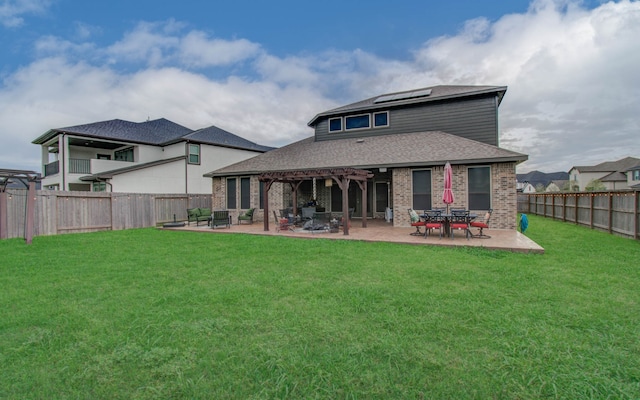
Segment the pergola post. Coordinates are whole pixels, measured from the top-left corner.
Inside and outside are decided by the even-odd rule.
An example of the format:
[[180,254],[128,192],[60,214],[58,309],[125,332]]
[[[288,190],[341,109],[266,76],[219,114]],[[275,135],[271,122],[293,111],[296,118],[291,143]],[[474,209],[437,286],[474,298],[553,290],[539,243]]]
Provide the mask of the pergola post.
[[367,186],[367,181],[361,182],[363,181],[359,181],[357,182],[361,190],[362,196],[362,227],[365,228],[367,227],[367,190],[368,184]]
[[265,183],[263,186],[263,190],[264,210],[263,221],[264,227],[264,231],[269,231],[269,202],[268,193],[273,182],[273,180],[269,180],[271,181],[265,181]]

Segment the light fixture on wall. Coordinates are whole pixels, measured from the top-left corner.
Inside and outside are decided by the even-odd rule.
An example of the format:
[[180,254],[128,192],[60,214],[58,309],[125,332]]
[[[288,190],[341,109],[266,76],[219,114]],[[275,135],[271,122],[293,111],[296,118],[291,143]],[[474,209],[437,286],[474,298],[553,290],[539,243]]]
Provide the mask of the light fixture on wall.
[[333,179],[325,179],[325,187],[332,187],[333,183]]

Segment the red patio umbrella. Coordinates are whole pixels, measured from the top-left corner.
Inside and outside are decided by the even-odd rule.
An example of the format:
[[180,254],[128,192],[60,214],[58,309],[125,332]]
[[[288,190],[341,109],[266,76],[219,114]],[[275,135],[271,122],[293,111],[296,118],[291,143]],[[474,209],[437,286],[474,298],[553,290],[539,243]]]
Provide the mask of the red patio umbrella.
[[444,169],[444,189],[443,193],[442,200],[447,206],[447,214],[449,211],[449,205],[454,202],[454,195],[452,191],[452,168],[449,162],[446,162]]

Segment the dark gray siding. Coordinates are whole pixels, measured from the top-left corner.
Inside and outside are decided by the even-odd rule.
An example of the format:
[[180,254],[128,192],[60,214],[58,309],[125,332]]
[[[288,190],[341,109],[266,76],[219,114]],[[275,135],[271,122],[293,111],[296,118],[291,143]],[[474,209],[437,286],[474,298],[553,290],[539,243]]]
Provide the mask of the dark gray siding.
[[[328,118],[321,118],[315,128],[316,140],[324,140],[365,137],[380,135],[429,131],[441,131],[488,144],[498,146],[497,100],[495,96],[453,101],[425,103],[409,106],[374,110],[379,111],[389,110],[389,127],[384,128],[366,129],[346,132],[328,133]],[[361,110],[358,114],[364,113]]]

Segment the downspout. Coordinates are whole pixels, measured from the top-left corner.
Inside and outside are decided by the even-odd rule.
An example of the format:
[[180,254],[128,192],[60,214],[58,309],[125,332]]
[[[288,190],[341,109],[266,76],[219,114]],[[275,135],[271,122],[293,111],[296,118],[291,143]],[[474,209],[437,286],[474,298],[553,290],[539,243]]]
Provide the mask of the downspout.
[[65,139],[66,133],[62,132],[62,142],[60,148],[61,155],[60,160],[61,165],[60,172],[62,175],[62,186],[61,190],[65,191],[66,189],[66,178],[65,180],[66,174],[65,162],[66,156]]
[[186,141],[185,150],[185,194],[188,194],[188,175],[189,155],[189,140]]

